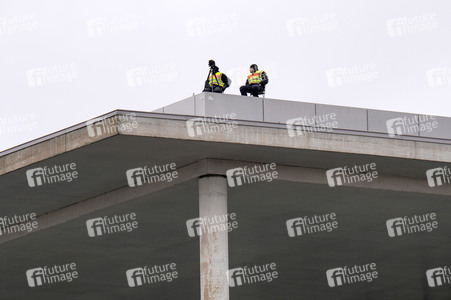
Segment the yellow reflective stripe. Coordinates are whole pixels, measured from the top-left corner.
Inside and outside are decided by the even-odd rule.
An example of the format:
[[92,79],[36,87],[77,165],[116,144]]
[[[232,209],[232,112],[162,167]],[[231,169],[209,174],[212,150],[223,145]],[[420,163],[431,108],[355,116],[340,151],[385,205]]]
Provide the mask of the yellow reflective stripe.
[[216,77],[214,75],[210,75],[209,80],[209,84],[211,87],[212,83],[214,85],[218,85],[222,87],[225,85],[221,78],[222,77],[222,73],[220,72],[215,73]]
[[257,84],[261,82],[262,81],[262,77],[261,75],[263,71],[260,70],[254,73],[255,74],[250,74],[248,77],[249,84]]

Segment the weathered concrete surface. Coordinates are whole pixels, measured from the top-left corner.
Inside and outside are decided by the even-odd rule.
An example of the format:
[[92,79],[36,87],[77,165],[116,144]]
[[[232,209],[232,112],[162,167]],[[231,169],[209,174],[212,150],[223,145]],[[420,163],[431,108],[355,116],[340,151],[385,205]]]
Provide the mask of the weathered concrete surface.
[[[242,167],[264,166],[258,162],[241,161],[210,159],[205,159],[195,163],[179,168],[177,181],[157,183],[131,189],[127,186],[78,202],[68,206],[39,215],[37,219],[40,226],[32,231],[0,236],[0,244],[28,235],[40,230],[44,230],[89,214],[127,202],[145,197],[157,192],[189,181],[198,178],[225,178],[227,170]],[[370,183],[366,182],[359,182],[347,184],[348,187],[386,191],[419,193],[429,195],[451,196],[451,185],[445,185],[431,189],[424,179],[388,175],[378,173],[378,178]],[[289,166],[278,164],[277,169],[278,177],[274,181],[316,184],[328,186],[325,170],[321,169]],[[215,210],[216,206],[207,202],[215,200],[214,193],[207,192],[201,199],[200,206],[201,210],[199,216],[209,216],[210,211],[213,215],[222,215],[221,211],[227,207]],[[210,186],[205,183],[205,189],[209,191]],[[212,184],[211,189],[219,184]],[[214,197],[209,200],[209,196]]]
[[[168,119],[163,115],[150,114],[147,118],[140,117],[136,118],[139,124],[138,128],[120,134],[123,135],[153,137],[200,141],[264,146],[347,153],[411,159],[444,162],[451,162],[451,144],[426,140],[410,140],[391,138],[385,135],[375,136],[358,135],[344,131],[336,132],[317,132],[311,133],[307,132],[299,136],[293,137],[289,136],[285,127],[267,126],[263,123],[238,122],[237,127],[230,133],[226,131],[221,131],[213,135],[189,136],[186,127],[186,117]],[[93,138],[88,135],[86,128],[76,130],[5,155],[0,157],[0,175],[19,169],[40,161],[83,147],[118,134],[111,134]]]
[[[229,288],[226,273],[228,269],[228,231],[216,231],[216,228],[227,227],[227,220],[221,219],[227,215],[227,182],[225,177],[221,176],[210,176],[212,175],[199,178],[199,218],[208,218],[206,223],[204,223],[206,231],[203,229],[200,239],[200,263],[201,297],[202,300],[229,300]],[[215,220],[215,216],[220,222],[210,223],[208,220]]]

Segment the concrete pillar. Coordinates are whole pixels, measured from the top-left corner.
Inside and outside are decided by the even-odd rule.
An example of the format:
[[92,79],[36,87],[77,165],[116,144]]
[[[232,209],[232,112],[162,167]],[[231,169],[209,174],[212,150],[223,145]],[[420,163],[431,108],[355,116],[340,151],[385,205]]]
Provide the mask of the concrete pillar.
[[[202,234],[200,237],[200,256],[201,290],[201,300],[229,300],[229,288],[226,273],[228,269],[228,230],[212,232],[208,232],[209,228],[214,225],[220,228],[226,227],[227,219],[224,223],[206,224],[202,229]],[[200,218],[208,217],[209,218],[222,217],[227,214],[227,182],[225,177],[212,175],[203,177],[199,179],[199,208]]]

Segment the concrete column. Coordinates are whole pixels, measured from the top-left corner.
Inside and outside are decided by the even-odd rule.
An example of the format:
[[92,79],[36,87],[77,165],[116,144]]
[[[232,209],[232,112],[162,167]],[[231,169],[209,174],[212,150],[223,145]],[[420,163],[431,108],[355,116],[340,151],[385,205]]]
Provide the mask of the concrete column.
[[201,300],[229,300],[229,288],[226,273],[228,269],[228,231],[226,230],[211,232],[207,231],[213,226],[217,228],[227,228],[227,220],[222,223],[223,218],[227,213],[227,182],[225,177],[212,175],[203,177],[199,179],[199,208],[200,218],[208,217],[210,220],[221,217],[221,223],[207,224],[202,229],[202,234],[200,237],[200,256],[201,290]]

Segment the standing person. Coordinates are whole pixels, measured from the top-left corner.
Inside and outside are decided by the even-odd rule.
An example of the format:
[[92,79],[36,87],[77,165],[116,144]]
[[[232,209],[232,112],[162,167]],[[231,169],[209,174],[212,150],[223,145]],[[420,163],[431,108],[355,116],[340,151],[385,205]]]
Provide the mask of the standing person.
[[229,87],[231,83],[231,81],[224,73],[220,72],[219,73],[219,68],[216,66],[214,61],[210,60],[209,62],[210,70],[209,76],[205,82],[205,87],[203,91],[204,92],[209,92],[222,93],[226,90],[225,89]]
[[265,87],[266,85],[269,81],[268,77],[265,71],[261,70],[258,70],[258,66],[256,64],[252,64],[249,70],[251,74],[248,77],[246,81],[245,85],[241,86],[240,89],[241,95],[246,96],[248,92],[249,93],[256,97],[265,91]]

